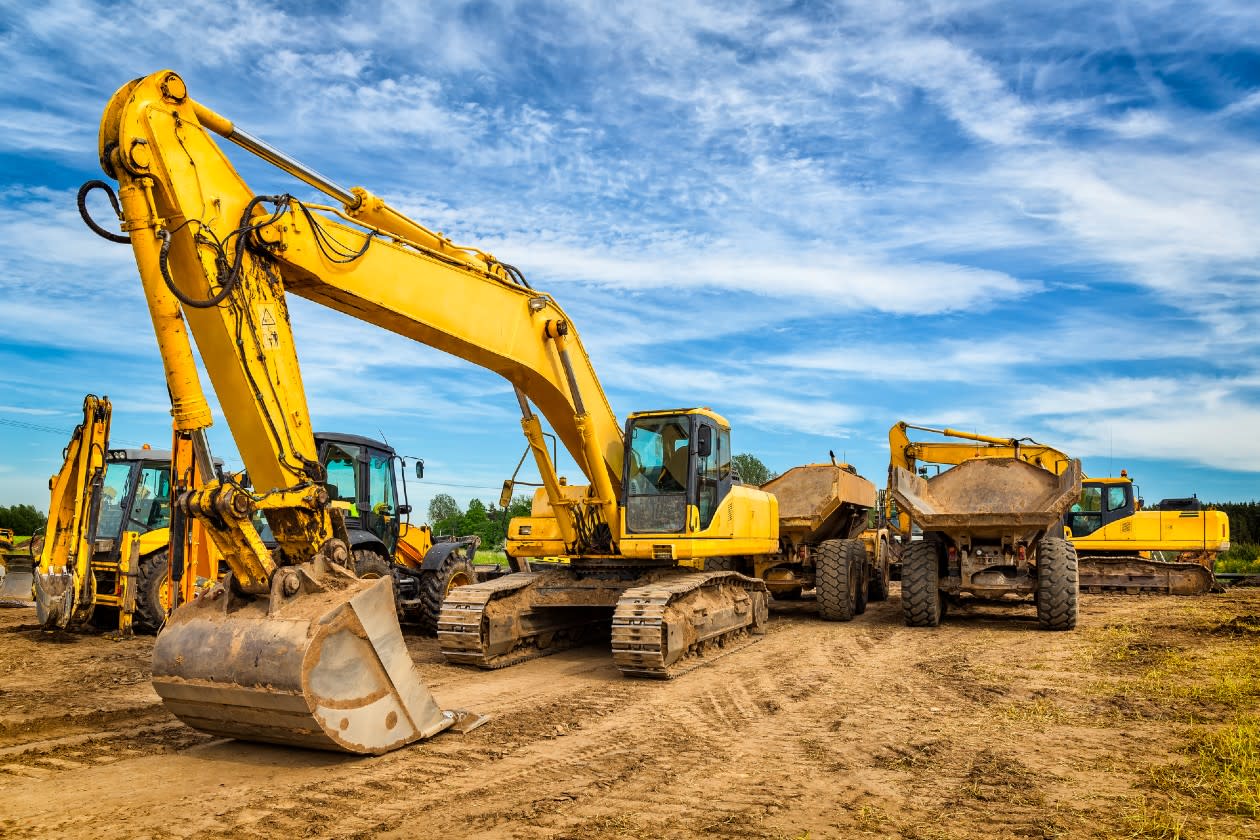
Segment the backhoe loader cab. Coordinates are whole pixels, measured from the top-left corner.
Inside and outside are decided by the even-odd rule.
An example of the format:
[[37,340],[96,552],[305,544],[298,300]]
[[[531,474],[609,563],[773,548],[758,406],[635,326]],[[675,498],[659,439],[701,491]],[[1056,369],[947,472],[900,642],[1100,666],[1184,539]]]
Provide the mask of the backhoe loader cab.
[[108,451],[95,536],[97,552],[116,553],[122,532],[126,530],[142,535],[169,527],[171,511],[170,452],[145,448],[141,449],[113,449]]
[[[319,459],[326,472],[325,485],[333,507],[341,510],[356,558],[359,552],[370,551],[387,561],[396,550],[401,528],[401,518],[410,513],[410,506],[399,501],[400,485],[395,466],[398,457],[394,449],[386,444],[361,436],[337,433],[317,433],[315,437],[319,451]],[[405,496],[405,478],[401,488]],[[362,577],[365,570],[356,569]]]
[[[397,471],[394,464],[402,460],[389,444],[358,435],[325,432],[314,434],[320,461],[326,473],[325,485],[332,506],[340,510],[347,530],[356,574],[361,578],[393,578],[396,604],[401,618],[418,627],[422,634],[434,635],[441,603],[451,589],[498,576],[502,571],[495,565],[474,565],[481,538],[474,536],[434,538],[427,525],[411,526],[406,520],[412,509],[407,502],[406,470]],[[417,477],[423,477],[422,461],[417,461]]]

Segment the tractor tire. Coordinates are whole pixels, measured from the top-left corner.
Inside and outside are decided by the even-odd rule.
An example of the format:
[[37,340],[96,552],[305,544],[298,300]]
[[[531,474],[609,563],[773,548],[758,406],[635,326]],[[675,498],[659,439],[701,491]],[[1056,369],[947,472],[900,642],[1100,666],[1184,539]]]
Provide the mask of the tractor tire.
[[888,550],[886,545],[881,545],[879,556],[871,569],[871,576],[868,588],[868,600],[872,602],[881,602],[887,600],[889,593],[887,566],[884,561],[888,556]]
[[865,564],[865,552],[860,540],[842,540],[834,539],[822,542],[817,549],[815,563],[816,591],[820,618],[831,621],[849,621],[857,614],[858,594],[861,578],[861,564]]
[[354,551],[354,571],[359,578],[364,579],[392,578],[393,574],[391,562],[379,553],[370,549],[359,549]]
[[132,624],[134,631],[157,634],[168,617],[167,606],[168,602],[172,609],[178,605],[178,589],[172,586],[168,578],[170,564],[168,551],[163,549],[140,559],[136,583],[137,589]]
[[437,626],[442,604],[449,591],[460,586],[477,583],[476,573],[470,560],[461,553],[452,553],[444,560],[439,568],[421,572],[420,591],[421,606],[416,617],[416,623],[422,635],[437,636]]
[[944,614],[944,596],[939,587],[939,551],[936,543],[927,541],[912,542],[903,552],[901,566],[901,591],[904,625],[912,627],[935,627],[939,625]]
[[1077,624],[1079,586],[1077,554],[1074,547],[1066,540],[1057,538],[1044,538],[1037,544],[1037,585],[1035,597],[1039,625],[1042,629],[1059,631],[1073,629]]

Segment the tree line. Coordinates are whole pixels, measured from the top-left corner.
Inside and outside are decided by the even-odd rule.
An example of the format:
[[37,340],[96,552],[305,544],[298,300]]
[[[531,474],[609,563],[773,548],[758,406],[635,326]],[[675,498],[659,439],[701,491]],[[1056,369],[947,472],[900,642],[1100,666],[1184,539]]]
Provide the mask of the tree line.
[[32,535],[36,531],[43,528],[46,523],[46,515],[30,504],[18,504],[10,506],[0,506],[0,528],[7,528],[12,530],[15,535],[24,536]]
[[466,509],[461,510],[456,500],[448,494],[440,493],[433,497],[428,506],[428,521],[434,535],[480,536],[483,547],[490,550],[500,550],[505,541],[508,524],[513,517],[529,516],[531,508],[531,498],[523,496],[513,497],[505,512],[492,502],[489,506],[475,498],[470,500]]
[[1252,501],[1240,503],[1228,502],[1214,503],[1209,506],[1226,512],[1229,520],[1231,543],[1260,544],[1260,502]]

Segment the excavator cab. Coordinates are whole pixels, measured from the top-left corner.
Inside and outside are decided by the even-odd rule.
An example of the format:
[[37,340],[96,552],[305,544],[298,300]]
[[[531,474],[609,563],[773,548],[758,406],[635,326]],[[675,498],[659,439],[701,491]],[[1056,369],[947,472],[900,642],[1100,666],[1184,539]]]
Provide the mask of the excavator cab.
[[[734,481],[731,464],[730,428],[723,419],[704,408],[678,411],[646,412],[631,415],[627,422],[625,470],[623,497],[628,533],[687,533],[689,520],[693,530],[703,530],[709,526],[720,503],[729,492]],[[691,509],[695,510],[696,518],[688,517]]]
[[1087,479],[1083,481],[1080,499],[1065,513],[1064,524],[1070,531],[1071,537],[1085,537],[1116,521],[1133,515],[1136,511],[1134,485],[1124,474],[1119,478]]

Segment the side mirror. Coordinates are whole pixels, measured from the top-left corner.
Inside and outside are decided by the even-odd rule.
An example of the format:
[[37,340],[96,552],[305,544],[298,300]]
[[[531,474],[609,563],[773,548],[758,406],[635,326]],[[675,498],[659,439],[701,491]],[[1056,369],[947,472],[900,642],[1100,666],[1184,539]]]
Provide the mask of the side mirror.
[[696,450],[697,458],[706,458],[710,457],[712,453],[713,437],[713,430],[711,426],[705,425],[700,425],[698,431]]
[[401,516],[404,515],[409,515],[412,511],[412,506],[408,504],[400,504],[397,509],[397,514]]
[[506,511],[510,505],[514,494],[514,482],[510,479],[504,481],[501,493],[499,499],[499,506],[502,510]]
[[423,459],[417,459],[415,466],[415,475],[417,479],[423,479],[424,475],[424,463]]

